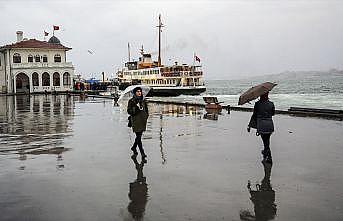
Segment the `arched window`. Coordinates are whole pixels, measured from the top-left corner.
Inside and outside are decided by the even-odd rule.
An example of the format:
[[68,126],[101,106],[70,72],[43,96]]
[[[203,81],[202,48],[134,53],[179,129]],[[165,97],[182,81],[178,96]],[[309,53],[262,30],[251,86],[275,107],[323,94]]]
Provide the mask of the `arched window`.
[[49,73],[45,72],[42,74],[42,86],[50,86],[50,77]]
[[70,74],[67,72],[66,71],[63,75],[63,85],[66,86],[70,86],[71,84]]
[[16,84],[16,91],[19,92],[29,92],[30,90],[29,77],[24,73],[20,73],[15,76]]
[[47,55],[43,55],[43,62],[45,63],[49,62],[48,61]]
[[21,58],[20,54],[16,53],[13,55],[13,63],[21,63]]
[[39,86],[39,78],[38,73],[34,72],[32,75],[32,78],[33,86]]
[[57,53],[54,57],[54,62],[61,62],[61,56],[58,54]]
[[33,56],[32,55],[28,55],[28,63],[32,63],[33,61]]
[[40,62],[40,56],[39,55],[35,55],[35,62]]
[[60,77],[59,73],[55,72],[53,75],[53,86],[60,86]]

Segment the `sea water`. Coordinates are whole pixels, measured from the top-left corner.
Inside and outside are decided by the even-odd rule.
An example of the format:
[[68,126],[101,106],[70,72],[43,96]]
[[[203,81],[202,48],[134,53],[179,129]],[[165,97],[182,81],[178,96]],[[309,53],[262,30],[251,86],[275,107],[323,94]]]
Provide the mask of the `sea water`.
[[[253,86],[267,81],[274,82],[278,84],[270,93],[270,100],[273,101],[277,109],[286,110],[290,107],[324,108],[333,109],[343,109],[343,71],[335,71],[323,72],[314,71],[312,72],[290,72],[274,75],[268,75],[237,80],[207,80],[205,81],[207,89],[206,92],[198,96],[189,96],[183,95],[172,98],[159,98],[157,99],[203,103],[202,96],[215,96],[225,105],[237,106],[239,97],[246,90]],[[253,101],[242,106],[246,107],[253,107],[255,101]]]

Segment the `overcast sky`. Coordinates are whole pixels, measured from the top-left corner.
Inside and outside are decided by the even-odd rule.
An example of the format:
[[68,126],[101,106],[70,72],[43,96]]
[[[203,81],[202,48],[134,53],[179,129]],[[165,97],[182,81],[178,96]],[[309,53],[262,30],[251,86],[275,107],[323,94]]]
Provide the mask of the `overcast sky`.
[[[331,1],[327,0],[319,1],[243,1],[147,1],[143,0],[137,1],[98,1],[74,0],[64,1],[0,0],[0,45],[12,43],[16,40],[16,30],[22,30],[26,38],[35,38],[43,41],[43,30],[52,33],[52,25],[59,25],[60,29],[55,34],[65,46],[74,48],[68,53],[68,60],[73,62],[76,74],[80,73],[85,77],[100,77],[100,73],[104,71],[108,77],[122,67],[127,58],[127,43],[130,42],[132,57],[137,59],[140,46],[144,45],[146,52],[152,52],[156,59],[156,53],[158,46],[158,34],[156,26],[158,22],[158,14],[161,13],[165,27],[162,34],[162,64],[171,64],[175,62],[192,64],[194,51],[200,59],[207,79],[229,79],[268,74],[278,73],[289,70],[326,70],[332,68],[343,69],[343,1]],[[91,55],[87,50],[93,51]]]

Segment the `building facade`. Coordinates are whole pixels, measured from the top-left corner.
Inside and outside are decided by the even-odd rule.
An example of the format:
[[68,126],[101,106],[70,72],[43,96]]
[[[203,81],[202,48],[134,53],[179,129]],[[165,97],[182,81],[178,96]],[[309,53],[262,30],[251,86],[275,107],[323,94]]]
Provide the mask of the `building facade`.
[[0,93],[24,93],[47,92],[60,92],[71,91],[73,87],[74,68],[72,63],[67,61],[66,54],[71,48],[62,45],[57,37],[53,36],[48,41],[41,41],[34,39],[23,39],[23,33],[20,31],[17,32],[17,42],[12,44],[0,47]]

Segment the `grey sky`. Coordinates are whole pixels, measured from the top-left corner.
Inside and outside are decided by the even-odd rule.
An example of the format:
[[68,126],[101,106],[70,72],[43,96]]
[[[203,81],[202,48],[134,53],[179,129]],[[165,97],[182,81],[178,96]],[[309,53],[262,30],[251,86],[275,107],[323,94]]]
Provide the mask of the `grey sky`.
[[[127,59],[127,42],[131,43],[131,53],[134,58],[138,59],[138,51],[142,44],[147,52],[156,52],[158,40],[156,27],[158,14],[162,13],[162,20],[166,27],[162,34],[163,51],[162,62],[169,65],[175,61],[182,63],[192,63],[194,51],[200,57],[207,79],[228,79],[282,72],[288,70],[324,70],[332,68],[343,69],[343,1],[198,1],[53,1],[0,1],[0,45],[12,43],[16,40],[15,31],[20,30],[24,31],[24,37],[43,40],[43,30],[52,33],[52,25],[59,25],[61,30],[54,33],[64,45],[74,48],[69,54],[69,60],[73,62],[77,73],[81,73],[85,77],[93,76],[100,78],[100,72],[105,71],[107,78],[121,67]],[[91,49],[93,55],[86,51]]]

